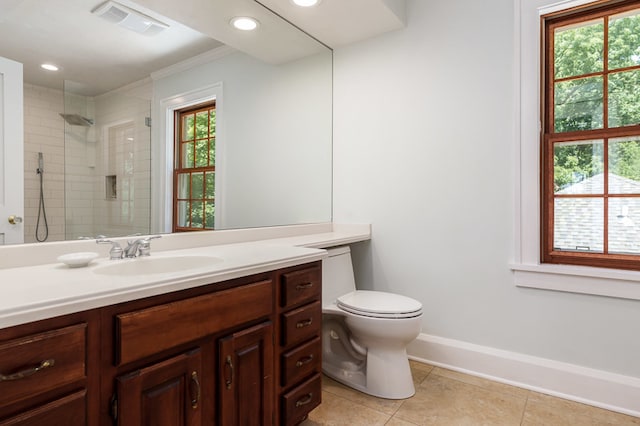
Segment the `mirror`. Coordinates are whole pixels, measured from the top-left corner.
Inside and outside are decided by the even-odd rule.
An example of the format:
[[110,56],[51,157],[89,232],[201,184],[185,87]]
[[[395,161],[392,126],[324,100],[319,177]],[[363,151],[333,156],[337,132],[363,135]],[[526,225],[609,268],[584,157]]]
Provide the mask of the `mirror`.
[[[38,152],[44,152],[43,185],[50,241],[102,234],[110,236],[171,231],[173,184],[173,114],[180,109],[215,98],[217,111],[215,202],[215,229],[224,229],[325,222],[331,220],[332,51],[251,0],[143,0],[118,2],[177,30],[177,34],[140,35],[117,26],[90,13],[103,3],[99,0],[8,0],[0,5],[0,55],[24,63],[25,93],[25,242],[35,242],[39,195]],[[256,34],[241,33],[227,25],[230,17],[248,14],[256,15],[260,25]],[[66,58],[61,74],[46,73],[39,68],[40,63],[58,58]],[[26,31],[30,47],[18,46],[18,31]],[[52,34],[57,27],[61,39],[54,40]],[[158,45],[172,49],[158,54]],[[102,42],[106,40],[115,43],[105,48]]]

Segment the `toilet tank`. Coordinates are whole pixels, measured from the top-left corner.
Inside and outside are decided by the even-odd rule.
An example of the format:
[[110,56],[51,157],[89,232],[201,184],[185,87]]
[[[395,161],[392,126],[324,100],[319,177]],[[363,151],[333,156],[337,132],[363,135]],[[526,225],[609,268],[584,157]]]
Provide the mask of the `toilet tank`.
[[326,306],[334,302],[338,297],[356,290],[352,263],[349,246],[342,246],[328,249],[328,257],[323,260],[322,265],[322,292],[323,306]]

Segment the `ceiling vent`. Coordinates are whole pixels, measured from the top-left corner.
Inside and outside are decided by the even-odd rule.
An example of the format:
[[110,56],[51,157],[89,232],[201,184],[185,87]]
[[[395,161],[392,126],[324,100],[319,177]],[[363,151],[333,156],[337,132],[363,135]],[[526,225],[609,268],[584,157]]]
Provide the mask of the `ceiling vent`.
[[151,36],[155,35],[168,28],[168,25],[142,13],[113,1],[107,1],[93,10],[92,13],[112,23],[140,34]]

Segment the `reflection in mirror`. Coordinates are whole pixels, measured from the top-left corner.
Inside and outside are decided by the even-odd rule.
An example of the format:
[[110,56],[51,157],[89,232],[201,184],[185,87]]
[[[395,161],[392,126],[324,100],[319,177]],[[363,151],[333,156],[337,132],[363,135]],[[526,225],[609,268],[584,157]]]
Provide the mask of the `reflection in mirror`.
[[[36,231],[48,241],[141,233],[171,232],[174,213],[174,114],[181,110],[215,100],[218,120],[215,136],[215,229],[222,229],[324,222],[331,220],[331,132],[332,52],[252,0],[191,0],[180,2],[160,0],[119,1],[122,6],[139,10],[169,27],[155,36],[137,34],[93,15],[91,11],[105,2],[98,0],[10,0],[0,5],[0,55],[24,64],[24,179],[25,183],[24,242],[36,242]],[[240,34],[228,26],[231,15],[245,10],[258,15],[260,26],[257,34]],[[39,66],[44,62],[56,62],[62,68],[57,74],[44,72]],[[43,189],[46,220],[39,208],[39,177],[43,177]],[[43,153],[44,173],[37,174],[39,153]],[[195,8],[204,12],[193,16],[184,13]]]
[[150,233],[150,85],[111,91],[102,95],[90,97],[72,93],[73,83],[66,80],[64,94],[64,139],[65,235],[66,239],[90,238],[99,235],[112,236]]

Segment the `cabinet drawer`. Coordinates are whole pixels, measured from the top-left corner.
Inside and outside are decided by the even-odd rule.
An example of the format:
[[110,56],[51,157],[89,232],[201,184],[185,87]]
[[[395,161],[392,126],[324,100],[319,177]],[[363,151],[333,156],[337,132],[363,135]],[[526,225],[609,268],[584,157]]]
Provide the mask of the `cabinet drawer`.
[[315,299],[319,299],[321,294],[321,266],[315,266],[310,268],[283,274],[281,278],[281,298],[280,303],[282,307],[288,307],[306,301],[311,301]]
[[321,363],[321,342],[320,337],[316,337],[311,341],[295,348],[281,355],[281,360],[282,386],[287,386],[293,384],[309,375],[315,371],[319,371]]
[[295,425],[302,421],[307,414],[321,403],[321,378],[320,373],[316,375],[282,396],[281,404],[282,424],[287,425]]
[[321,326],[322,315],[320,301],[315,302],[282,314],[282,327],[281,344],[287,346],[310,338],[319,334]]
[[0,426],[55,426],[86,425],[86,391],[83,390],[59,399],[0,422]]
[[204,295],[123,314],[116,315],[116,364],[123,364],[155,354],[175,346],[181,345],[247,322],[267,316],[273,311],[272,280],[265,280],[259,282]]
[[0,343],[0,400],[0,405],[7,405],[13,402],[45,392],[85,378],[86,374],[85,359],[86,337],[87,324],[83,323],[73,326],[57,329],[20,338]]

